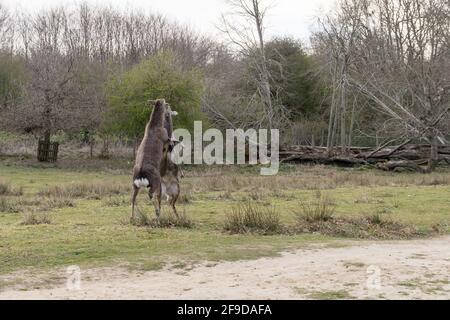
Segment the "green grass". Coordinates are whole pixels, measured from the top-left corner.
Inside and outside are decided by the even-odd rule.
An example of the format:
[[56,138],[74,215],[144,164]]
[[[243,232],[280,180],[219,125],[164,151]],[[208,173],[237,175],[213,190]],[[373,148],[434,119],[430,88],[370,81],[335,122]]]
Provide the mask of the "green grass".
[[[51,224],[21,225],[23,211],[34,207],[30,204],[27,208],[26,201],[18,201],[20,212],[0,212],[0,275],[31,267],[41,269],[77,265],[90,267],[95,266],[121,265],[144,270],[154,270],[174,261],[229,261],[274,256],[284,250],[300,248],[313,243],[324,243],[328,245],[340,245],[340,239],[318,235],[300,234],[261,235],[255,234],[232,235],[222,231],[226,213],[253,197],[260,205],[274,205],[283,224],[295,224],[295,213],[301,201],[312,201],[317,193],[315,189],[324,189],[329,173],[334,173],[333,180],[327,193],[335,203],[335,216],[355,217],[372,214],[382,211],[391,219],[416,226],[422,231],[431,231],[438,224],[444,233],[450,233],[450,186],[445,183],[430,185],[435,177],[426,178],[422,175],[387,175],[381,172],[349,172],[321,167],[288,167],[283,169],[279,177],[260,177],[251,169],[228,169],[196,171],[192,169],[187,170],[187,178],[182,181],[182,191],[189,194],[189,203],[180,205],[180,211],[185,210],[194,223],[192,229],[134,227],[127,223],[130,212],[128,201],[131,194],[123,193],[116,196],[108,193],[71,199],[73,206],[47,206]],[[0,177],[14,188],[22,188],[23,196],[7,196],[8,201],[38,198],[54,186],[65,187],[82,184],[121,185],[130,183],[130,176],[119,172],[91,171],[80,171],[52,168],[4,165],[0,163]],[[143,191],[138,200],[140,210],[152,218],[154,213],[146,195]],[[312,185],[311,178],[318,183],[317,188]],[[259,189],[260,196],[256,196],[255,188]],[[342,181],[342,188],[334,184]],[[447,171],[439,174],[450,175]]]

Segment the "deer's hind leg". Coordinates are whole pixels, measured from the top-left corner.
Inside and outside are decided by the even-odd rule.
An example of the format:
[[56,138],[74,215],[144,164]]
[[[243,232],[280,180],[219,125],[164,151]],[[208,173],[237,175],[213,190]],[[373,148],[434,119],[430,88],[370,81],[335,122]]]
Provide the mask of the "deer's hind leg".
[[159,179],[153,179],[151,189],[150,187],[149,194],[150,199],[153,203],[155,208],[155,212],[158,219],[160,218],[161,212],[161,180]]
[[171,187],[171,195],[170,204],[173,210],[174,214],[179,218],[178,213],[176,208],[176,204],[179,197],[180,192],[180,188],[178,183],[173,183]]
[[132,210],[130,218],[130,223],[133,223],[135,218],[135,214],[136,200],[140,190],[137,186],[133,184],[133,188],[132,201]]

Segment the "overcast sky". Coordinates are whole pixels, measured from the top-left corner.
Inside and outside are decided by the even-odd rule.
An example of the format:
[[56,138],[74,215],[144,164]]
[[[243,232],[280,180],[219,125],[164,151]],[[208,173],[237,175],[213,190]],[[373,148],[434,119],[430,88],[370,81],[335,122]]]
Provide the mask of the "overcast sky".
[[[227,10],[225,0],[84,0],[83,2],[101,6],[108,5],[124,9],[127,8],[134,8],[146,11],[154,11],[162,13],[168,17],[179,21],[189,25],[200,31],[206,32],[214,35],[218,32],[215,27],[220,17],[221,13]],[[332,7],[336,0],[267,0],[273,2],[274,6],[268,18],[268,26],[267,35],[289,35],[307,41],[312,26],[314,22],[314,17]],[[12,9],[19,8],[31,11],[36,11],[42,8],[57,6],[62,4],[73,5],[81,1],[73,0],[0,0],[0,3],[4,4]]]

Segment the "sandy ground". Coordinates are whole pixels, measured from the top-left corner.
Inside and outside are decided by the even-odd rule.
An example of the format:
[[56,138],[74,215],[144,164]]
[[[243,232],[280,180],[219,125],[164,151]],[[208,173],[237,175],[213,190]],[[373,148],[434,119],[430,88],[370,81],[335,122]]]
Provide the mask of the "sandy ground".
[[436,239],[399,242],[364,242],[340,248],[332,248],[306,249],[294,252],[286,252],[275,258],[266,258],[253,261],[226,262],[215,264],[206,263],[189,268],[169,267],[161,271],[139,272],[116,268],[81,270],[80,290],[68,290],[65,279],[53,288],[26,291],[15,289],[8,289],[0,293],[0,299],[242,299],[314,299],[327,298],[352,299],[450,299],[450,237]]

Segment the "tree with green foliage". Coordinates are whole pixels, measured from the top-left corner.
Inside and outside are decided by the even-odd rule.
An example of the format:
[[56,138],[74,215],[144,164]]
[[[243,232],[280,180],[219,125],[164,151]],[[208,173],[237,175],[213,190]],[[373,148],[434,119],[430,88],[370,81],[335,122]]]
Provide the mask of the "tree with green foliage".
[[203,116],[201,112],[201,98],[203,90],[203,86],[201,74],[197,70],[184,68],[177,56],[170,52],[165,51],[155,55],[135,66],[131,69],[111,79],[107,85],[107,99],[109,107],[105,117],[105,130],[111,133],[126,137],[135,139],[142,136],[151,113],[151,109],[147,106],[147,101],[163,97],[179,114],[174,120],[175,127],[191,130],[195,120],[202,120]]
[[271,63],[272,87],[276,96],[280,99],[283,106],[289,110],[291,120],[296,121],[304,117],[314,117],[321,114],[321,110],[323,97],[323,87],[321,87],[314,58],[306,53],[300,41],[290,38],[276,38],[267,43],[266,50],[268,58]]

